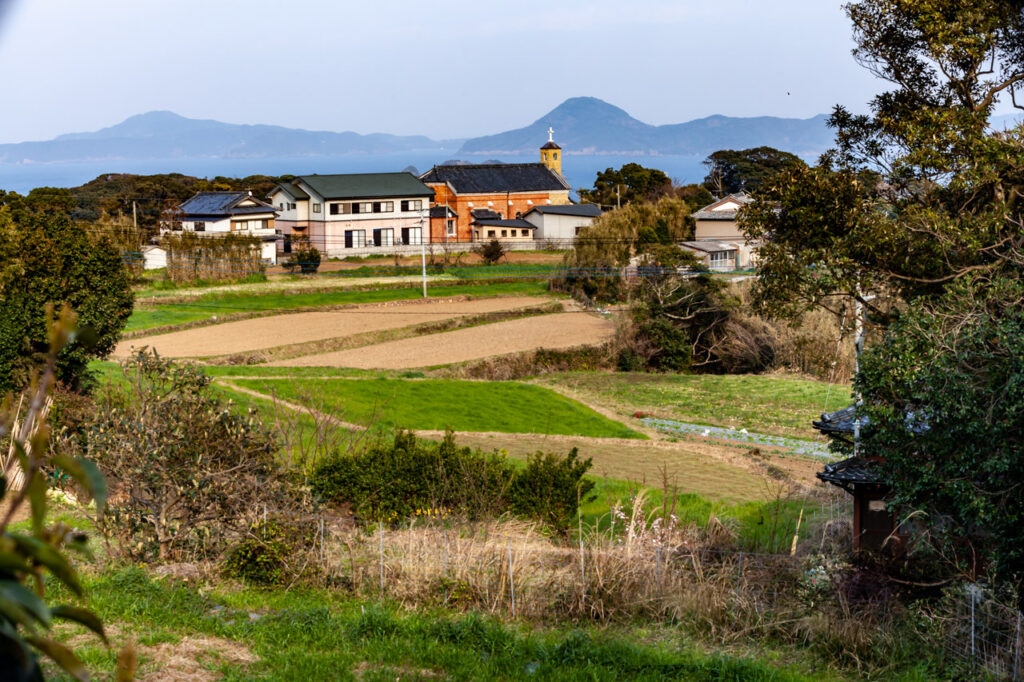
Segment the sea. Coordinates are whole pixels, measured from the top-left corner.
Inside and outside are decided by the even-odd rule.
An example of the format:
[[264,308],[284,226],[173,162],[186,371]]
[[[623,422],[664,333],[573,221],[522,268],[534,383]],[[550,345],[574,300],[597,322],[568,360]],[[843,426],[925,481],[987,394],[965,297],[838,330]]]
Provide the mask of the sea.
[[[0,189],[24,194],[36,187],[76,187],[103,175],[116,173],[147,174],[176,172],[203,178],[212,178],[217,176],[238,177],[260,174],[275,176],[286,174],[295,175],[401,171],[412,168],[421,173],[436,165],[455,159],[476,163],[488,161],[515,162],[539,162],[539,155],[490,156],[478,155],[455,155],[451,152],[403,152],[384,154],[354,154],[338,156],[323,156],[243,158],[182,158],[166,159],[85,161],[48,163],[0,164]],[[700,182],[705,175],[704,156],[658,155],[579,155],[571,153],[563,156],[563,174],[574,190],[592,187],[598,172],[633,162],[663,171],[678,185]]]

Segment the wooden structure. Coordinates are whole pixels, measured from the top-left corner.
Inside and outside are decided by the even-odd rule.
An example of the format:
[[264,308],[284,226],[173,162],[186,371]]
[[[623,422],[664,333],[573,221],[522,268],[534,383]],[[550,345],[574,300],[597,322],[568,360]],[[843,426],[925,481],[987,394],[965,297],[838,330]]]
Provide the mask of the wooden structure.
[[[819,479],[841,488],[854,497],[853,546],[855,551],[877,552],[902,545],[902,538],[898,535],[896,515],[889,509],[887,500],[890,489],[878,471],[883,459],[858,453],[851,457],[825,466],[824,470],[815,474]],[[821,421],[811,422],[816,429],[832,438],[852,442],[858,429],[866,425],[866,417],[861,417],[859,425],[855,405],[835,412],[821,415]]]

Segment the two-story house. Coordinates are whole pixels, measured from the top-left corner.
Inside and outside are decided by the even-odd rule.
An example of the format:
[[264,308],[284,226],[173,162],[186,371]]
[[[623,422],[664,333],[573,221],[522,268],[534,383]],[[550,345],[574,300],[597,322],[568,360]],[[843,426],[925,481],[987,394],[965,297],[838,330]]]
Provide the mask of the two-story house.
[[198,193],[178,206],[174,211],[173,220],[166,222],[160,232],[189,231],[211,237],[229,233],[251,236],[262,240],[261,255],[265,262],[276,263],[276,243],[277,239],[276,224],[277,213],[272,205],[255,198],[247,191],[212,191]]
[[279,185],[269,193],[268,199],[279,211],[278,227],[285,237],[306,236],[326,257],[338,257],[353,249],[402,245],[418,245],[424,240],[429,241],[429,212],[434,192],[409,172],[298,176],[289,183]]
[[691,215],[695,221],[695,237],[693,242],[685,242],[682,246],[703,258],[708,266],[716,270],[729,270],[756,266],[757,258],[756,251],[759,244],[748,240],[740,229],[737,221],[738,213],[744,206],[753,200],[743,192],[727,196],[704,207]]

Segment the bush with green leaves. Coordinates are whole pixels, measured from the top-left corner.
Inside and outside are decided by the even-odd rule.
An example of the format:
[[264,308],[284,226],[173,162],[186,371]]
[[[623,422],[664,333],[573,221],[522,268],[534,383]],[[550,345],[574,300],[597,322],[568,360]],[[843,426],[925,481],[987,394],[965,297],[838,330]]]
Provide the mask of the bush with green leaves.
[[286,584],[301,577],[309,562],[304,561],[314,543],[313,533],[299,523],[280,518],[257,521],[242,539],[228,551],[223,567],[225,574],[259,586],[276,586]]
[[529,457],[525,468],[514,475],[509,492],[510,509],[515,515],[539,520],[552,529],[564,533],[574,519],[581,502],[590,501],[587,496],[594,486],[593,481],[586,479],[585,475],[592,465],[591,459],[580,460],[576,447],[564,458],[554,454],[537,452]]
[[496,239],[493,239],[474,248],[474,253],[478,254],[486,265],[493,265],[498,263],[506,254],[506,250],[502,242]]
[[422,509],[446,509],[474,518],[500,513],[504,506],[506,492],[510,482],[511,470],[505,458],[497,454],[487,454],[456,445],[453,434],[449,432],[440,444],[418,440],[413,432],[399,431],[391,442],[379,441],[365,450],[355,454],[338,455],[318,467],[314,472],[311,483],[312,492],[322,499],[350,502],[360,517],[370,520],[393,520],[407,517]]
[[575,450],[566,458],[538,452],[523,470],[519,470],[503,455],[457,446],[451,431],[440,444],[418,440],[412,432],[399,431],[392,442],[382,441],[357,454],[338,455],[314,470],[311,485],[314,494],[325,500],[350,503],[362,519],[396,521],[426,510],[441,510],[445,513],[475,519],[494,517],[509,511],[545,523],[560,531],[577,510],[577,495],[586,495],[593,484],[583,478],[591,465],[590,459],[579,461]]
[[143,350],[122,363],[123,382],[115,382],[99,398],[96,418],[86,433],[86,450],[106,474],[117,494],[100,528],[115,541],[124,555],[139,559],[175,559],[217,556],[229,541],[247,531],[265,504],[277,509],[301,505],[306,498],[281,469],[275,457],[279,445],[253,412],[243,413],[221,400],[211,387],[211,379],[196,367],[171,362]]
[[293,273],[297,268],[303,274],[315,274],[321,263],[321,253],[316,247],[312,245],[308,237],[294,237],[292,240],[292,254],[290,259],[284,266]]

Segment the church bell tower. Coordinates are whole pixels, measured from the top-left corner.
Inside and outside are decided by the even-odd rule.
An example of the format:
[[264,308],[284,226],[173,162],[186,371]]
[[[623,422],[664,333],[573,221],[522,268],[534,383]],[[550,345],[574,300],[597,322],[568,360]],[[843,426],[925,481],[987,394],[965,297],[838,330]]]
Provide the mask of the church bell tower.
[[561,176],[562,170],[561,147],[553,141],[553,130],[550,126],[548,130],[549,140],[541,148],[541,163]]

